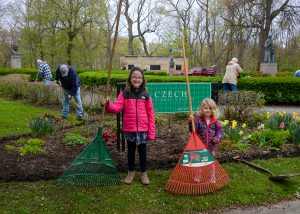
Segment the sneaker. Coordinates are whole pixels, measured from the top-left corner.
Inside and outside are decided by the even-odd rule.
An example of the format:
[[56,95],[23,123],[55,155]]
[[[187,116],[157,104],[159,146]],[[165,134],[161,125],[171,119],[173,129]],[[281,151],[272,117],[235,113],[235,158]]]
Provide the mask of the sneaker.
[[135,171],[128,171],[128,174],[124,181],[126,184],[131,184],[133,180],[135,175]]
[[77,119],[78,121],[82,121],[83,117],[82,119],[82,116],[78,116]]
[[148,185],[150,182],[148,177],[147,172],[142,172],[141,175],[141,180],[144,185]]

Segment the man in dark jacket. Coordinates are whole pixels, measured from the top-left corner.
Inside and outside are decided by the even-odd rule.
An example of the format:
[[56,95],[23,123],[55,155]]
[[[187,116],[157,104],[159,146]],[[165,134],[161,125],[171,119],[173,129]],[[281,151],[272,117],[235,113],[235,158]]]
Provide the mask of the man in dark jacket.
[[62,64],[63,65],[59,65],[56,69],[56,74],[55,78],[56,82],[62,86],[63,90],[63,98],[62,103],[63,101],[62,118],[66,119],[69,112],[69,102],[72,96],[74,97],[76,104],[76,113],[78,120],[82,120],[83,113],[82,100],[81,102],[80,91],[80,80],[78,76],[77,72],[73,67],[68,65]]

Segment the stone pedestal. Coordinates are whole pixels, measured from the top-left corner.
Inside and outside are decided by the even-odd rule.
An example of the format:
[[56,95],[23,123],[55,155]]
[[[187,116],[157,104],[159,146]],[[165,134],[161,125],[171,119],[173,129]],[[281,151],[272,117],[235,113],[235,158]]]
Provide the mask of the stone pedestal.
[[175,74],[175,69],[173,68],[169,68],[169,76],[174,76]]
[[267,74],[270,74],[272,76],[276,76],[277,70],[277,63],[261,63],[260,66],[260,72]]
[[11,55],[11,68],[21,68],[21,56],[18,54],[15,54]]

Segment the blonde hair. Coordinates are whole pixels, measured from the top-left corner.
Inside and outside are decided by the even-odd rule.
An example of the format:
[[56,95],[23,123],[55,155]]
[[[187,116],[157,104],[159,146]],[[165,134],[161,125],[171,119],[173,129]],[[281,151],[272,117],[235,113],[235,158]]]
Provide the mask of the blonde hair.
[[213,99],[211,99],[207,98],[203,100],[200,105],[198,109],[198,113],[201,117],[205,114],[203,114],[203,110],[205,105],[210,106],[208,107],[212,110],[212,114],[211,117],[219,118],[218,117],[220,116],[219,111],[217,107],[217,105]]

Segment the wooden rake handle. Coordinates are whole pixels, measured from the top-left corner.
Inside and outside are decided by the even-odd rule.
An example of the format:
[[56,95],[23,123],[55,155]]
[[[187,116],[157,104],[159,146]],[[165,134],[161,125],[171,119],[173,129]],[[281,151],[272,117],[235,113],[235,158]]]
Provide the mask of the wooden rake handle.
[[[188,100],[190,112],[190,115],[193,115],[192,103],[190,89],[188,74],[188,71],[186,63],[186,57],[185,50],[184,39],[182,36],[181,40],[183,56],[183,62],[185,74],[186,79],[186,83],[188,96]],[[192,131],[195,132],[195,128],[194,119],[192,116]]]
[[[121,11],[122,5],[123,0],[119,0],[118,6],[118,10],[116,20],[116,25],[114,38],[113,42],[112,51],[110,57],[109,68],[106,85],[105,90],[105,97],[106,99],[109,95],[110,80],[112,68],[113,60],[115,49],[116,44],[117,40],[119,26],[120,18]],[[100,127],[103,127],[104,120],[105,108],[106,103],[105,105],[103,105],[103,106],[100,123],[99,124]]]

